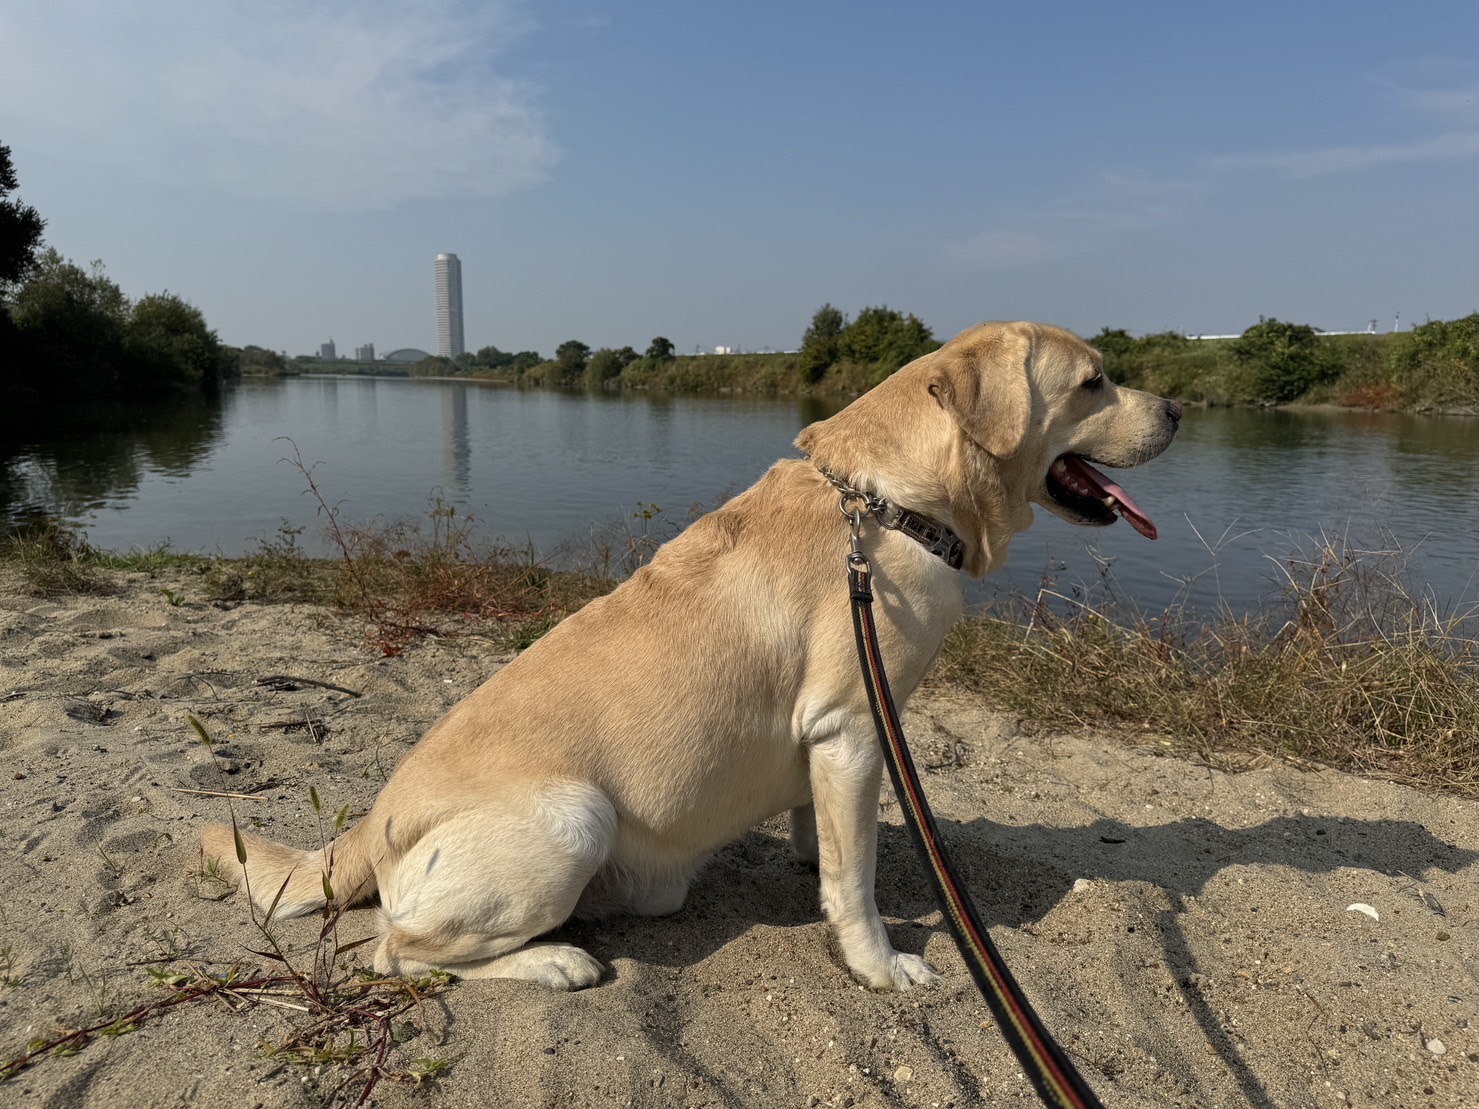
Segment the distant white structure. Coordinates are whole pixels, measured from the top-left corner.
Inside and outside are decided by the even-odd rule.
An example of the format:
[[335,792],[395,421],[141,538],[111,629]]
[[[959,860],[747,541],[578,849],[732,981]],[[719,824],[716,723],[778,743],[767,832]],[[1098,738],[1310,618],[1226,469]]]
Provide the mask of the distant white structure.
[[454,253],[442,253],[437,256],[435,267],[435,281],[437,304],[437,352],[440,357],[454,358],[464,353],[463,298],[460,260]]
[[335,342],[331,338],[327,343],[321,344],[319,357],[323,360],[330,361],[337,359]]
[[723,345],[714,347],[714,353],[717,355],[729,355],[735,353],[735,348]]
[[384,361],[394,363],[414,363],[433,356],[428,352],[417,348],[400,348],[391,351],[384,356]]
[[373,362],[375,359],[375,349],[373,343],[368,343],[355,348],[355,360],[361,362]]
[[[1319,335],[1332,336],[1377,335],[1378,320],[1372,318],[1365,329],[1357,330],[1325,330],[1317,327],[1312,329]],[[1241,334],[1215,335],[1200,334],[1196,335],[1185,335],[1188,340],[1228,340],[1241,338]],[[1400,316],[1393,324],[1393,332],[1400,330]]]

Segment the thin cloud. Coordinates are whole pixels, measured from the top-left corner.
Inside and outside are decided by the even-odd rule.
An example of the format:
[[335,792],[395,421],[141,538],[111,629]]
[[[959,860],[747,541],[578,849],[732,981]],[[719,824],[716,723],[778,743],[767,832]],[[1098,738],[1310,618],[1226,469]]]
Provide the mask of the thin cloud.
[[1211,165],[1217,170],[1270,170],[1297,180],[1330,174],[1372,169],[1395,165],[1463,160],[1479,157],[1479,130],[1450,132],[1411,142],[1362,146],[1329,147],[1311,150],[1268,154],[1243,154],[1224,156],[1212,160]]
[[963,268],[977,270],[1002,270],[1019,268],[1057,260],[1075,253],[1067,241],[1032,231],[1017,229],[985,232],[959,243],[949,244],[947,250],[952,259]]
[[412,201],[459,196],[499,196],[535,185],[560,156],[538,111],[536,89],[499,71],[499,56],[531,29],[513,0],[469,5],[448,0],[425,0],[413,7],[388,0],[354,0],[305,5],[282,2],[243,5],[224,0],[140,0],[126,5],[97,0],[13,0],[0,17],[0,118],[10,133],[23,128],[39,142],[86,151],[91,165],[118,165],[159,180],[328,211],[381,209]]
[[1390,64],[1370,77],[1371,83],[1383,90],[1391,104],[1423,118],[1448,124],[1447,130],[1403,141],[1316,147],[1305,150],[1233,153],[1209,159],[1208,165],[1215,171],[1269,171],[1295,180],[1404,165],[1460,161],[1479,157],[1479,71],[1473,62],[1448,59],[1428,59]]
[[1196,182],[1157,179],[1133,173],[1115,172],[1101,174],[1099,187],[1094,192],[1061,198],[1038,212],[1017,217],[1007,226],[992,229],[945,248],[956,265],[970,270],[1008,270],[1056,261],[1101,249],[1122,237],[1184,222],[1198,208],[1205,189]]
[[1392,63],[1382,68],[1370,78],[1374,84],[1387,92],[1394,102],[1408,109],[1427,115],[1448,116],[1465,113],[1479,118],[1479,67],[1473,60],[1448,58],[1430,58]]

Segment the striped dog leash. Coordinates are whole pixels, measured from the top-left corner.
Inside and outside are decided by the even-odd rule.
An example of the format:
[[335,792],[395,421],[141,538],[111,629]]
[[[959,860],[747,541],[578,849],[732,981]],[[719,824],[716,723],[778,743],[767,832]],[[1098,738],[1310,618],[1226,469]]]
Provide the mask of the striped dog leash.
[[[860,534],[863,515],[874,511],[875,499],[844,487],[841,506],[851,525],[851,546],[847,563],[854,629],[869,704],[891,778],[913,840],[962,957],[1009,1044],[1045,1104],[1060,1109],[1102,1109],[1102,1104],[1042,1023],[1002,959],[954,871],[940,838],[909,751],[885,674],[873,616],[869,561],[861,551]],[[849,508],[849,503],[861,500],[862,507]]]

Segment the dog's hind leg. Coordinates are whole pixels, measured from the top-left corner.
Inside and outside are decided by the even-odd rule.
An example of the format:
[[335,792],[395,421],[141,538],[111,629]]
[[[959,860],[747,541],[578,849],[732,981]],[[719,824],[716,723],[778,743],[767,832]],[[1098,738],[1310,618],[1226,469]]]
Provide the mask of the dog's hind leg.
[[557,989],[576,989],[595,984],[602,974],[601,964],[583,950],[566,944],[528,942],[562,924],[570,916],[584,888],[609,855],[617,820],[609,799],[592,787],[570,785],[544,788],[513,803],[503,801],[463,812],[432,829],[400,860],[390,881],[382,886],[386,933],[375,956],[375,969],[382,973],[414,975],[440,969],[467,978],[511,977],[533,980]]
[[579,919],[603,919],[615,914],[628,914],[659,917],[675,913],[682,907],[693,879],[703,860],[689,856],[666,857],[629,839],[624,843],[619,841],[611,856],[583,892],[574,914]]
[[873,741],[855,743],[843,735],[814,744],[809,760],[819,853],[820,888],[823,911],[834,929],[847,964],[857,977],[875,989],[908,989],[911,985],[933,983],[939,976],[922,957],[894,950],[875,902],[877,819],[883,756]]
[[790,812],[790,841],[794,855],[799,862],[814,868],[818,866],[819,854],[815,807],[811,804],[793,808]]

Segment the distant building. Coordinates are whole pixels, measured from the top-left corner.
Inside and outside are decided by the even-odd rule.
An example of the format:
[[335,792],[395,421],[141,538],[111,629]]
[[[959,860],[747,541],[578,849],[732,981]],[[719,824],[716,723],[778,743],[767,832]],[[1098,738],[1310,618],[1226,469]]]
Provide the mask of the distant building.
[[328,361],[337,360],[336,349],[334,341],[332,339],[321,345],[319,355],[320,359]]
[[430,353],[417,348],[400,348],[387,353],[382,361],[394,363],[414,363],[432,357]]
[[435,278],[437,305],[437,352],[439,356],[454,358],[464,353],[463,299],[460,261],[456,254],[441,253],[437,256],[435,267]]
[[356,361],[363,362],[373,362],[375,359],[375,349],[373,343],[369,343],[356,347],[354,356]]

